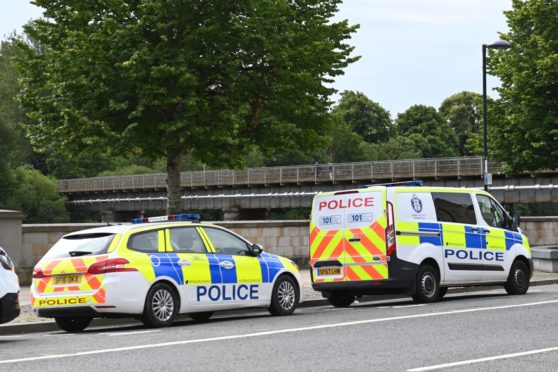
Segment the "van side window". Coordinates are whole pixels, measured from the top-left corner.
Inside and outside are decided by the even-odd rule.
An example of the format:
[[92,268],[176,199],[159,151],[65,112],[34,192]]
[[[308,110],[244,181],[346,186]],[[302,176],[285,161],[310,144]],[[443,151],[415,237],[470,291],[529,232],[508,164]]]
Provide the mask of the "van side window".
[[506,214],[498,204],[491,198],[485,195],[480,195],[476,195],[476,197],[480,208],[481,214],[486,223],[490,226],[504,229],[508,228],[509,223],[506,218]]
[[432,194],[438,222],[450,222],[468,224],[477,224],[473,203],[470,194],[466,193],[453,193],[433,192]]

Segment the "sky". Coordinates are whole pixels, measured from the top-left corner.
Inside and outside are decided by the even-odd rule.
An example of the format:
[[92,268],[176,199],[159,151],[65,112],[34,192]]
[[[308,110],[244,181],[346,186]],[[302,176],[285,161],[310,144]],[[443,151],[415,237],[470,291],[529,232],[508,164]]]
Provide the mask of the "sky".
[[[498,39],[500,33],[508,30],[503,11],[511,9],[511,0],[345,0],[336,19],[348,19],[351,24],[360,24],[360,28],[349,43],[356,47],[354,54],[361,56],[360,60],[347,68],[344,75],[337,78],[334,86],[338,91],[350,90],[362,92],[388,110],[394,118],[414,104],[424,104],[438,108],[445,98],[462,91],[482,92],[482,44],[489,44]],[[41,9],[30,4],[28,0],[0,0],[0,35],[3,39],[14,31],[21,32],[21,26],[30,20],[41,16]],[[489,76],[487,81],[488,95],[496,97],[494,89],[499,83],[497,79]]]

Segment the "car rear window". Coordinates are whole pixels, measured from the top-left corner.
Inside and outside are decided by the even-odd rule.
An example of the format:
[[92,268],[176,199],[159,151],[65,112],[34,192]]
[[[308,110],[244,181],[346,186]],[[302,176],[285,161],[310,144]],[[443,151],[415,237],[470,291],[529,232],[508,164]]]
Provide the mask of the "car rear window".
[[54,244],[44,257],[50,259],[54,258],[73,257],[92,255],[97,255],[106,253],[115,235],[112,233],[90,233],[88,234],[75,234],[64,237]]

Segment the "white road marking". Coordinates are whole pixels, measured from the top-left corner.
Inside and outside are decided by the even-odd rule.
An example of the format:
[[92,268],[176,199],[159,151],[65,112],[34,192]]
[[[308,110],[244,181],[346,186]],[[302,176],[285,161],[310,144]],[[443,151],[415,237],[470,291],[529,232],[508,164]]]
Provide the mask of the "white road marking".
[[11,364],[16,363],[52,359],[56,359],[119,352],[159,348],[182,345],[213,342],[265,336],[280,334],[335,328],[392,321],[423,318],[439,316],[497,310],[515,308],[553,304],[558,303],[558,299],[538,302],[499,306],[475,308],[441,312],[420,314],[363,320],[303,327],[251,333],[198,339],[167,342],[114,348],[100,349],[80,352],[24,358],[12,359],[0,361],[0,364]]
[[409,369],[408,372],[417,372],[438,370],[440,369],[449,368],[477,363],[488,362],[502,359],[506,359],[537,354],[554,351],[558,351],[558,347],[551,347],[553,348],[548,348],[516,353],[495,356],[469,360],[462,361],[431,366],[418,368]]
[[118,336],[132,335],[139,334],[149,333],[156,332],[160,332],[160,330],[144,330],[143,331],[139,331],[119,332],[108,332],[98,333],[101,335],[107,335],[111,337]]
[[410,305],[402,305],[388,306],[384,306],[376,307],[379,309],[397,309],[406,308],[419,307],[426,306],[426,304],[412,304]]

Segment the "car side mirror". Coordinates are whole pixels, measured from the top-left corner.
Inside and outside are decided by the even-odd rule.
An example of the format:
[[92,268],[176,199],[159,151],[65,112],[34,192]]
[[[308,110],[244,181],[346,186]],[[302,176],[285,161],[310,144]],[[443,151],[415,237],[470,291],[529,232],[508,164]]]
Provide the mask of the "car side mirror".
[[254,244],[253,246],[252,244],[251,250],[252,254],[256,257],[260,256],[260,255],[263,251],[263,247],[259,244]]

